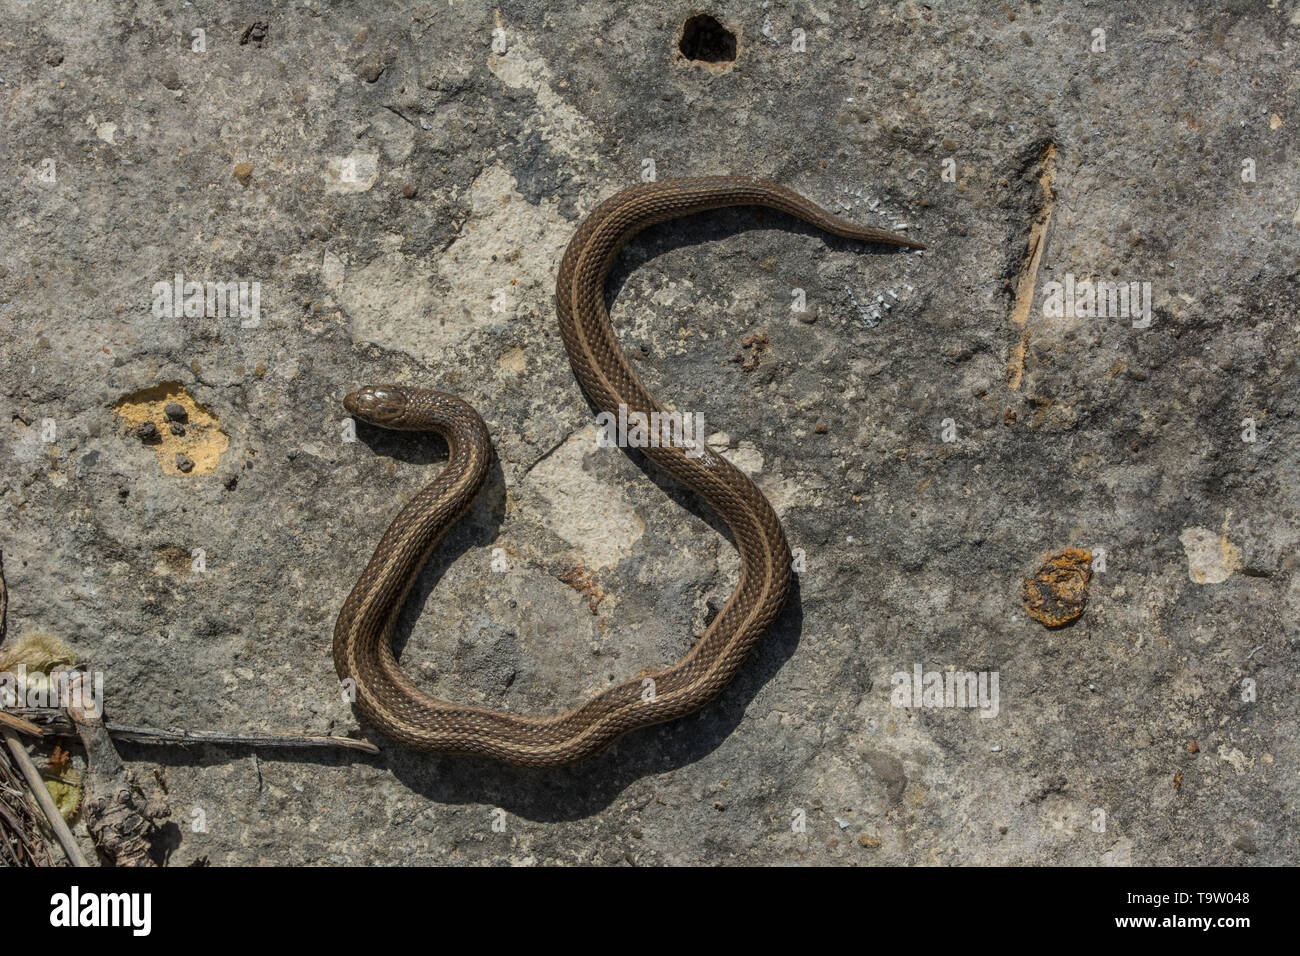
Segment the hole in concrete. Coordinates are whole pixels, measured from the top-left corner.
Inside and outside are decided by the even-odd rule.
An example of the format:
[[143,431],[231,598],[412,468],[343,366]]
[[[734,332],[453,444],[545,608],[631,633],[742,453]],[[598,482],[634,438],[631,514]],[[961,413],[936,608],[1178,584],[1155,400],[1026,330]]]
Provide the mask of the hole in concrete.
[[679,44],[679,51],[690,60],[713,64],[733,62],[736,57],[737,45],[736,36],[712,16],[705,14],[699,14],[689,17],[684,23]]

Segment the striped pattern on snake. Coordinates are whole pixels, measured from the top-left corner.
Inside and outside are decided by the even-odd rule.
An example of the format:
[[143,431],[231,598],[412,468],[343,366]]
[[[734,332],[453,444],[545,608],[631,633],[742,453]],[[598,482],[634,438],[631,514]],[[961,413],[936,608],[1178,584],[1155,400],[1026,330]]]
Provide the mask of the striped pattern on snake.
[[[736,673],[785,603],[791,583],[791,559],[782,525],[766,498],[748,477],[710,449],[673,444],[643,449],[653,463],[697,493],[728,525],[740,554],[739,581],[723,608],[687,654],[663,670],[614,685],[571,710],[544,716],[527,716],[440,700],[417,688],[399,668],[391,645],[399,612],[420,571],[445,532],[464,513],[486,479],[493,451],[487,429],[477,412],[457,397],[429,389],[395,386],[367,386],[343,399],[351,415],[384,428],[437,431],[448,442],[449,459],[434,481],[407,503],[389,526],[340,612],[332,648],[339,677],[352,680],[358,709],[386,736],[417,749],[484,756],[512,764],[545,767],[567,764],[592,755],[627,732],[692,713],[716,697]],[[919,249],[925,247],[911,238],[845,221],[780,185],[745,177],[717,176],[646,183],[625,190],[600,204],[581,224],[564,253],[557,276],[556,305],[563,342],[576,378],[597,409],[618,415],[619,406],[648,415],[665,409],[638,377],[618,345],[604,303],[604,281],[618,253],[631,237],[652,224],[721,207],[749,205],[778,209],[827,232],[851,239]]]

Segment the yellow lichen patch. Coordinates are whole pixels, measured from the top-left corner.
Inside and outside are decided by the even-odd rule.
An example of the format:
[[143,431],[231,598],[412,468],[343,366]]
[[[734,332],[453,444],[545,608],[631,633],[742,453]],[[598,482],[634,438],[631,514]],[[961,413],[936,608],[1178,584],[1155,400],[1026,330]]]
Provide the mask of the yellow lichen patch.
[[[128,440],[140,442],[153,451],[164,473],[176,477],[204,475],[213,472],[229,445],[229,439],[216,416],[196,401],[180,382],[164,382],[122,397],[113,408],[123,423],[123,434]],[[165,408],[172,402],[182,407],[185,415],[178,423],[183,434],[174,434]],[[151,422],[157,434],[142,440],[138,430]],[[188,472],[182,468],[182,461],[193,463]]]
[[1030,616],[1049,627],[1060,627],[1078,618],[1082,613],[1086,605],[1091,577],[1091,554],[1088,550],[1067,548],[1048,557],[1035,573],[1024,581],[1022,598]]

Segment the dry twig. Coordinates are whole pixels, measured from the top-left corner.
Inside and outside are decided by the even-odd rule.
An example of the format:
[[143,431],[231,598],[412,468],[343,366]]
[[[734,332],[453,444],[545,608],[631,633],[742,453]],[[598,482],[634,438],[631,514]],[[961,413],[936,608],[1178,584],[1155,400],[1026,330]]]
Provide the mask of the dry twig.
[[[379,748],[369,741],[339,736],[288,732],[278,733],[231,733],[219,731],[198,731],[134,727],[114,724],[104,724],[105,730],[115,740],[146,744],[207,744],[258,747],[287,748],[317,748],[328,747],[352,750],[370,754],[379,753]],[[66,737],[79,736],[76,727],[64,710],[55,708],[16,708],[8,712],[13,716],[25,719],[47,735]]]

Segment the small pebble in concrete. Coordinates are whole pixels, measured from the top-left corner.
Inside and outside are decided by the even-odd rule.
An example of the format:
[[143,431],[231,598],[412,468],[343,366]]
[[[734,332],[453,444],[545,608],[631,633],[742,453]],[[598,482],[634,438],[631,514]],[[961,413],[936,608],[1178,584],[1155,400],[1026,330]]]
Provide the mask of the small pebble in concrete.
[[189,473],[194,467],[194,462],[182,453],[177,453],[176,458],[176,464],[178,469],[183,473]]
[[139,424],[135,431],[138,438],[144,442],[155,442],[161,437],[155,424],[151,421],[146,421]]
[[241,162],[234,167],[234,175],[241,185],[247,187],[249,184],[254,167],[251,163],[245,162]]
[[184,408],[180,403],[174,402],[168,402],[164,408],[164,412],[170,420],[178,422],[183,422],[187,420],[187,414]]

